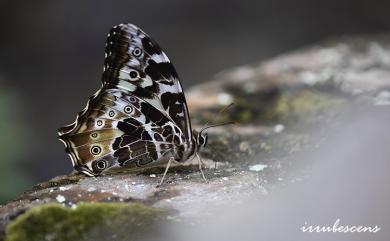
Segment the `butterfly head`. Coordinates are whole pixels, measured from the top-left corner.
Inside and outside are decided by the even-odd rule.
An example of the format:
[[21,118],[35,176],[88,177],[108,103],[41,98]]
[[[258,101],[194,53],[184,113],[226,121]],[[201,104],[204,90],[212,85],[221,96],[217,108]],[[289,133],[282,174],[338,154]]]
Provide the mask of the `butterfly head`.
[[197,149],[199,150],[207,146],[208,140],[208,136],[207,132],[203,132],[207,129],[214,127],[225,125],[234,124],[234,122],[225,122],[227,123],[216,124],[207,126],[203,128],[198,132],[194,130],[193,131],[195,137],[196,135],[196,139]]

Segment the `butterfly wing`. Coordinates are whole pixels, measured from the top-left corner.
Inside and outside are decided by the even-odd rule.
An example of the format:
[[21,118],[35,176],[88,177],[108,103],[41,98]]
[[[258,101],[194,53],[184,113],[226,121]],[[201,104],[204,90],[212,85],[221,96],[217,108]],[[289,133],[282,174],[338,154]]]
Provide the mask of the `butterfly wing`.
[[120,168],[138,166],[143,166],[150,163],[169,158],[175,150],[176,144],[181,141],[177,137],[179,133],[175,133],[175,125],[158,110],[145,101],[131,94],[113,89],[103,89],[98,93],[91,97],[85,110],[80,112],[74,124],[60,128],[59,132],[60,138],[64,143],[67,151],[71,158],[75,168],[89,175],[95,175],[99,174],[103,171],[113,170]]
[[105,58],[102,88],[90,98],[85,109],[79,113],[75,122],[71,125],[60,128],[59,133],[60,139],[64,142],[66,149],[72,160],[75,169],[90,175],[96,175],[111,170],[127,167],[142,166],[173,157],[178,161],[186,160],[194,151],[194,143],[192,139],[192,130],[184,94],[176,72],[172,64],[156,42],[140,29],[130,24],[121,24],[111,29],[106,41]]
[[105,59],[103,77],[103,84],[109,88],[120,88],[128,91],[145,100],[162,112],[176,124],[179,129],[183,131],[184,138],[189,141],[192,137],[192,132],[188,109],[183,91],[176,70],[164,52],[155,41],[139,28],[131,24],[121,24],[112,28],[107,38],[105,52]]

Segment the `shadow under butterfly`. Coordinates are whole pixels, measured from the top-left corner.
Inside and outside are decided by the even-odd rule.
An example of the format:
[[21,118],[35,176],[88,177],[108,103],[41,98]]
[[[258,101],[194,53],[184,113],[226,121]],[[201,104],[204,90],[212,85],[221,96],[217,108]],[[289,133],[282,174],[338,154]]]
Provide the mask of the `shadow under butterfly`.
[[158,44],[139,28],[131,24],[120,24],[111,29],[106,39],[104,68],[102,80],[102,86],[89,100],[85,109],[78,114],[74,123],[60,128],[58,132],[60,140],[65,144],[66,150],[72,161],[74,169],[87,175],[92,176],[129,169],[135,169],[149,167],[157,164],[168,163],[160,183],[161,185],[172,161],[183,162],[196,156],[199,163],[199,168],[204,179],[201,160],[198,153],[207,143],[208,135],[203,132],[207,127],[198,132],[192,129],[187,104],[176,70]]

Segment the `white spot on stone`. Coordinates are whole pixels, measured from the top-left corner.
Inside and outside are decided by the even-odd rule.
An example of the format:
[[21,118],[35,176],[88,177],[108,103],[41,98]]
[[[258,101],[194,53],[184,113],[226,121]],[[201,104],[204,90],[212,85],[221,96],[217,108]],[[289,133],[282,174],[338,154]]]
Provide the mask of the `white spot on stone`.
[[228,177],[224,177],[222,178],[224,181],[228,181],[229,180]]
[[280,124],[278,124],[274,126],[273,131],[276,133],[280,133],[285,129],[284,125]]
[[94,187],[91,187],[87,189],[88,192],[92,192],[96,190]]
[[248,151],[249,147],[250,147],[248,142],[244,141],[240,143],[239,147],[240,151],[244,152],[247,151]]
[[150,177],[155,178],[156,176],[156,174],[150,174]]
[[375,98],[375,102],[374,104],[378,106],[383,106],[390,105],[390,92],[388,91],[381,91]]
[[57,195],[56,200],[60,203],[62,203],[66,201],[66,198],[62,195]]
[[279,177],[276,179],[279,181],[283,181],[283,178]]
[[59,190],[62,191],[70,190],[72,188],[70,186],[66,187],[61,186],[60,188],[59,186]]
[[233,101],[233,99],[231,95],[227,93],[220,93],[219,95],[218,93],[217,99],[217,103],[220,105],[228,105],[232,103]]
[[300,77],[303,83],[307,85],[312,86],[316,84],[319,80],[318,76],[316,74],[309,71],[305,71],[307,72],[302,72],[299,77]]
[[249,166],[249,170],[252,171],[258,172],[263,170],[269,166],[262,164],[257,164],[255,165]]

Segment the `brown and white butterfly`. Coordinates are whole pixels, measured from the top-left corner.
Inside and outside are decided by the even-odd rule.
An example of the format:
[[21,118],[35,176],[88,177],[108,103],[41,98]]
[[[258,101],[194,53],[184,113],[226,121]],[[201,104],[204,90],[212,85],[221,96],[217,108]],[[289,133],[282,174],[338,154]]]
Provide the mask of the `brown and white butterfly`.
[[196,155],[199,159],[197,152],[207,144],[207,133],[192,131],[190,118],[184,94],[176,70],[158,44],[139,28],[131,24],[121,24],[111,29],[106,40],[104,70],[102,80],[102,86],[89,100],[84,110],[79,113],[74,123],[59,129],[59,139],[66,145],[66,151],[71,158],[75,170],[93,176],[108,172],[147,166],[152,164],[168,162],[164,177],[172,160],[183,162]]

